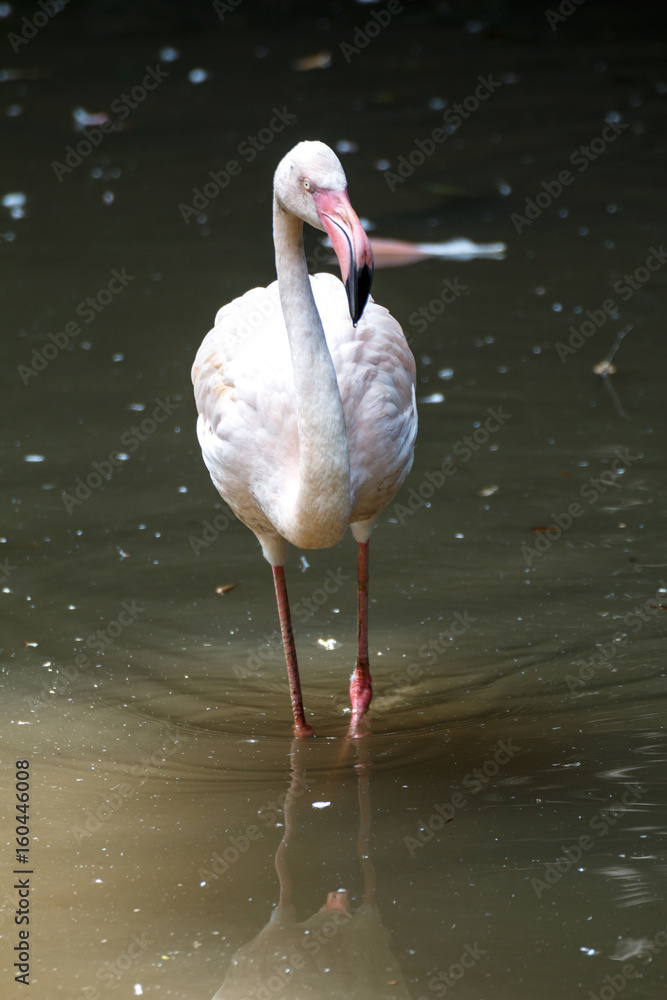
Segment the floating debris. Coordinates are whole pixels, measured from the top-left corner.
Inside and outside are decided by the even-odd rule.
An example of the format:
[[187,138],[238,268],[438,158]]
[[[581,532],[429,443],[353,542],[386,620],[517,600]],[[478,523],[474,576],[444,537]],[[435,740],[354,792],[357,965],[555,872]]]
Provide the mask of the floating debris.
[[339,644],[335,639],[331,638],[327,639],[320,638],[316,641],[322,646],[329,651],[335,649]]
[[617,369],[612,360],[625,336],[631,331],[633,325],[629,325],[619,333],[606,358],[594,365],[593,371],[599,378],[603,380],[610,394],[616,410],[619,416],[625,417],[626,415],[615,389],[610,380],[610,376],[616,373]]
[[329,68],[331,66],[332,58],[330,51],[326,50],[309,56],[299,58],[293,61],[292,68],[297,71],[306,71]]
[[105,124],[111,120],[106,112],[87,112],[83,107],[76,107],[72,112],[75,130],[80,131],[85,127]]
[[215,590],[216,594],[223,595],[234,589],[241,584],[238,582],[217,586]]

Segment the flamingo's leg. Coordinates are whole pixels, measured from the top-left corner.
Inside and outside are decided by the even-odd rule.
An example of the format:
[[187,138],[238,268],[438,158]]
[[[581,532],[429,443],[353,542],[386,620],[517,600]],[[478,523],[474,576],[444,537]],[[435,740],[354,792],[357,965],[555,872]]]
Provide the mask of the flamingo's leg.
[[283,565],[272,566],[273,576],[280,623],[282,639],[286,662],[294,720],[294,728],[296,736],[307,736],[313,733],[312,727],[305,720],[298,666]]
[[350,697],[352,705],[352,716],[350,731],[353,735],[357,733],[359,723],[368,709],[372,698],[372,681],[369,667],[368,650],[368,577],[369,555],[369,541],[358,542],[358,652],[357,663],[351,679],[350,692]]

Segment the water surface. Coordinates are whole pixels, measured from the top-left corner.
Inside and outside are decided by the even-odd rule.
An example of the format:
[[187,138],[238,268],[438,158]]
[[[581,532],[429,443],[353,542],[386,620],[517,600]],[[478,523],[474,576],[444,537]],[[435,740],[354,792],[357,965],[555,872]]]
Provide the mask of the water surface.
[[[31,760],[33,904],[31,979],[38,999],[149,996],[176,998],[253,996],[459,997],[474,1000],[614,995],[658,997],[665,988],[665,606],[664,340],[659,319],[666,281],[662,253],[664,44],[606,26],[582,7],[561,27],[502,20],[479,31],[407,11],[347,63],[341,49],[367,15],[280,32],[239,12],[185,35],[103,34],[87,44],[53,22],[6,64],[39,74],[2,83],[4,103],[23,110],[6,118],[2,192],[26,193],[25,217],[2,219],[4,351],[3,720],[5,843],[13,860],[13,760]],[[375,696],[366,740],[346,742],[348,678],[355,656],[355,550],[351,537],[334,550],[291,554],[288,570],[306,706],[318,738],[294,746],[270,574],[252,535],[219,502],[199,455],[189,374],[194,353],[221,303],[274,276],[270,232],[270,177],[280,155],[304,136],[358,146],[343,156],[353,203],[381,236],[436,243],[460,235],[509,247],[505,260],[430,261],[376,273],[374,294],[403,324],[419,363],[420,437],[410,481],[378,520],[371,553],[371,646]],[[105,110],[159,62],[169,74],[96,149],[59,181],[52,167],[78,139],[71,109]],[[395,168],[489,75],[498,86],[434,153],[391,190],[381,160]],[[178,209],[233,159],[243,167],[195,219]],[[14,893],[6,865],[2,931],[6,989],[11,992]],[[251,158],[240,146],[272,121],[276,109],[297,117]],[[34,359],[69,322],[81,329],[38,371]],[[291,60],[329,48],[330,68],[296,73]],[[336,907],[314,916],[338,889],[358,917],[354,935]],[[628,324],[608,382],[592,373]],[[558,197],[534,199],[566,169],[573,177]],[[465,289],[440,310],[445,279]],[[526,199],[545,206],[527,223]],[[159,54],[168,43],[180,52],[172,63]],[[210,75],[199,85],[187,79],[199,67]]]

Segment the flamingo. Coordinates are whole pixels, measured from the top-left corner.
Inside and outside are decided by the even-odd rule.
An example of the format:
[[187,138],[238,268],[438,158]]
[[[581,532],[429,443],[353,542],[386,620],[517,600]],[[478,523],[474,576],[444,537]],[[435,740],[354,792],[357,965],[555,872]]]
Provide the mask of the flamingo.
[[[411,468],[417,427],[414,359],[398,322],[369,296],[374,266],[370,242],[349,200],[345,173],[336,154],[321,141],[302,141],[280,161],[274,176],[273,227],[277,281],[265,288],[254,288],[220,309],[194,360],[192,377],[198,413],[197,432],[204,460],[215,487],[238,518],[255,533],[272,571],[297,737],[314,732],[305,717],[284,570],[289,544],[306,550],[336,546],[349,526],[357,545],[358,593],[358,655],[350,684],[351,714],[350,734],[357,735],[373,694],[368,654],[368,586],[369,538],[378,513],[392,500]],[[326,272],[309,276],[303,245],[303,223],[327,232],[338,259],[343,282]]]

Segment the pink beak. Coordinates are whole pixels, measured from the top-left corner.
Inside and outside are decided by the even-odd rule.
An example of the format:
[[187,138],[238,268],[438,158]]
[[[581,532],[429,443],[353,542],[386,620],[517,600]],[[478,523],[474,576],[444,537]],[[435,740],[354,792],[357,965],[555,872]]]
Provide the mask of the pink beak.
[[347,190],[332,190],[320,189],[313,192],[313,197],[319,218],[330,239],[339,262],[342,278],[347,292],[350,314],[355,327],[361,317],[371,289],[373,274],[373,256],[370,242],[350,202]]

